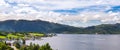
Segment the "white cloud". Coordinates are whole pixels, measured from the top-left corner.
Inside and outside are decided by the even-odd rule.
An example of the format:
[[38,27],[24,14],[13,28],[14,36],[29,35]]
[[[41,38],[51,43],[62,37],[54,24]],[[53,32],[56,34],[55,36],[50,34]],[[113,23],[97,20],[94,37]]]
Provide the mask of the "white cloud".
[[[118,5],[120,5],[119,2],[120,4],[119,0],[110,0],[112,1],[108,0],[1,0],[0,3],[0,21],[8,20],[12,19],[17,20],[21,19],[32,20],[40,19],[41,20],[52,22],[64,24],[75,26],[88,26],[89,22],[92,21],[99,21],[101,23],[120,23],[120,12],[115,12],[109,11],[109,13],[103,12],[106,10],[112,9],[111,8],[111,6]],[[76,15],[68,15],[67,12],[65,16],[64,14],[58,12],[54,12],[51,10],[70,10],[74,8],[79,8],[77,9],[91,6],[95,6],[97,5],[98,7],[95,8],[100,10],[102,11],[89,11],[85,10],[81,12]],[[103,5],[106,7],[99,7],[98,5],[102,5],[103,6]],[[91,25],[95,25],[94,24],[96,25],[97,24],[95,23]],[[16,4],[18,5],[13,5]],[[89,7],[88,9],[90,9]],[[6,1],[8,2],[5,2]],[[11,3],[13,4],[10,4]],[[92,7],[91,8],[92,10]]]
[[7,4],[3,1],[5,0],[1,0],[0,3],[0,7],[1,5],[5,5]]

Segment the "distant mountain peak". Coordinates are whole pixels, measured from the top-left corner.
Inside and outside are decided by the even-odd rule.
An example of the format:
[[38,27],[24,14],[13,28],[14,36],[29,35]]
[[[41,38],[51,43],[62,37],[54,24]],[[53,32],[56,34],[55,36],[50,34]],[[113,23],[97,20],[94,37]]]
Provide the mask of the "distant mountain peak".
[[84,28],[80,28],[71,26],[65,25],[54,23],[49,22],[40,20],[35,20],[31,21],[27,20],[8,20],[4,21],[0,21],[0,31],[15,32],[38,32],[49,33],[53,32],[54,33],[72,33],[87,34],[93,34],[97,33],[102,34],[119,34],[120,32],[120,23],[112,24],[105,24],[94,26],[92,26]]

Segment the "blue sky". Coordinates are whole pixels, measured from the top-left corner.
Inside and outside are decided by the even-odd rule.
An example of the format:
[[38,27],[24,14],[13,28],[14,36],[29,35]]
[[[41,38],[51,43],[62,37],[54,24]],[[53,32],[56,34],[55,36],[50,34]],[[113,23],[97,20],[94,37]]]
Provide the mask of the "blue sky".
[[109,24],[120,23],[120,0],[1,0],[0,3],[0,21],[9,20],[13,19],[16,20],[24,19],[29,20],[36,20],[36,19],[57,23],[68,25],[79,27],[84,27],[96,25],[103,24]]

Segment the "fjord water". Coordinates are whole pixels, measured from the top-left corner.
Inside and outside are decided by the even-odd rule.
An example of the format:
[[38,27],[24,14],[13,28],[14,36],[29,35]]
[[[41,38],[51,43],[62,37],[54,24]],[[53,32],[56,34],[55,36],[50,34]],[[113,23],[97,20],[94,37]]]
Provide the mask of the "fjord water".
[[31,41],[33,40],[28,40],[27,43],[28,45],[30,42],[34,42],[32,43],[43,45],[41,44],[49,43],[54,50],[120,50],[120,35],[105,35],[99,34],[101,35],[89,34],[57,34],[59,35],[53,37],[41,38],[44,40],[37,40]]

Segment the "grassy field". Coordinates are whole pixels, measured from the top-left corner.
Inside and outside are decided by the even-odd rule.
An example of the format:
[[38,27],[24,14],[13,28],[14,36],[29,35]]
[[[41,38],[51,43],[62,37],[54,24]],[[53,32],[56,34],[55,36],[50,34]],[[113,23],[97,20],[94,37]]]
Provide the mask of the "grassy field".
[[17,33],[12,34],[14,33],[9,33],[5,35],[0,35],[0,39],[4,39],[8,38],[9,39],[13,38],[16,39],[20,38],[24,39],[25,37],[29,38],[34,36],[35,37],[41,37],[46,36],[44,34],[40,33],[29,33],[25,34]]
[[7,37],[5,36],[0,36],[0,39],[5,39]]
[[22,37],[16,36],[18,35],[8,34],[7,37],[8,39],[12,38],[17,39]]
[[33,36],[38,36],[43,37],[44,35],[45,34],[33,33],[29,33]]

